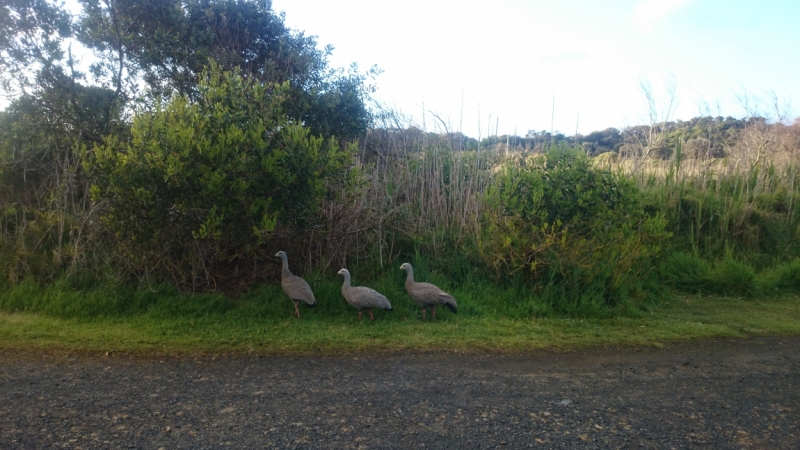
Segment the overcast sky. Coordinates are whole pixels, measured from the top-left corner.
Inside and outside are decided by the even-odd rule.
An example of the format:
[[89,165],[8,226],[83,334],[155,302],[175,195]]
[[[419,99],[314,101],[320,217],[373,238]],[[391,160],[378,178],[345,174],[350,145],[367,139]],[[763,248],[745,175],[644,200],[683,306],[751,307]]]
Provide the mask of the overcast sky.
[[[790,101],[800,101],[800,0],[499,0],[476,2],[460,0],[408,0],[392,2],[357,0],[273,0],[273,9],[285,12],[288,26],[318,37],[320,45],[330,44],[336,47],[330,62],[341,67],[356,61],[363,70],[374,64],[385,72],[377,78],[377,99],[403,111],[421,126],[423,106],[447,119],[453,128],[471,136],[483,135],[494,134],[499,119],[499,134],[551,129],[570,135],[612,127],[622,127],[647,122],[649,109],[640,85],[649,83],[660,115],[664,117],[670,89],[674,87],[677,106],[669,119],[687,119],[702,114],[744,116],[743,95],[759,99],[762,110],[768,110],[770,93],[774,92],[793,118],[799,113]],[[434,131],[432,117],[425,117],[426,128]]]

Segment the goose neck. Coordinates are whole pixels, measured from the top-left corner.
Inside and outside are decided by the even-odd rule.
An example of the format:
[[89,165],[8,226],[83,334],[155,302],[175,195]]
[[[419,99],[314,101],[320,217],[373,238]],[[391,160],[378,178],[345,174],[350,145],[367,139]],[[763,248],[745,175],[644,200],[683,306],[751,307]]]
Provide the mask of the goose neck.
[[282,273],[284,277],[289,276],[293,275],[292,274],[289,269],[288,265],[288,261],[287,257],[284,255],[281,257],[282,261]]
[[344,278],[343,285],[343,287],[348,288],[350,287],[351,279],[349,272],[345,272],[342,274]]

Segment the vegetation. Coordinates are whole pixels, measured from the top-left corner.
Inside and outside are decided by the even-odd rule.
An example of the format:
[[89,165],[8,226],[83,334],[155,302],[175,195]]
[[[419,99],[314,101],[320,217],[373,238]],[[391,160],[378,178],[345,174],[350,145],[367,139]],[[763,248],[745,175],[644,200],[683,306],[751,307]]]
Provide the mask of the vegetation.
[[94,179],[91,191],[93,201],[106,203],[101,218],[107,229],[113,233],[130,267],[139,272],[165,270],[182,286],[223,269],[226,263],[260,256],[258,248],[274,234],[278,220],[302,231],[313,224],[323,198],[331,198],[357,174],[350,167],[354,151],[341,151],[337,140],[312,136],[307,128],[291,121],[285,113],[288,84],[260,84],[235,72],[222,72],[213,64],[201,77],[197,102],[181,95],[174,97],[162,107],[157,105],[153,113],[135,116],[130,132],[131,141],[123,142],[112,136],[84,157],[84,166]]
[[592,157],[608,152],[629,154],[644,146],[649,146],[653,154],[662,159],[670,159],[679,143],[683,146],[685,154],[707,158],[724,157],[732,147],[738,144],[755,130],[763,131],[770,127],[767,118],[754,114],[745,118],[721,117],[696,117],[687,121],[670,121],[629,127],[622,129],[611,128],[582,135],[567,136],[562,133],[530,130],[525,136],[490,136],[479,141],[469,142],[470,148],[476,148],[480,145],[485,148],[507,145],[512,148],[539,151],[548,146],[559,145],[582,147]]
[[[239,290],[264,276],[264,255],[249,248],[277,241],[292,248],[308,248],[309,230],[330,229],[322,215],[322,202],[344,194],[327,171],[348,172],[337,155],[366,131],[371,117],[366,107],[371,87],[366,82],[377,70],[360,73],[355,66],[346,72],[327,65],[330,48],[318,50],[316,40],[286,27],[281,16],[272,11],[270,2],[213,0],[159,2],[82,0],[82,13],[75,17],[51,0],[14,0],[3,4],[0,16],[0,74],[5,92],[15,99],[0,115],[0,204],[2,208],[0,263],[5,280],[12,284],[29,277],[49,284],[61,275],[96,278],[115,284],[133,279],[142,282],[169,280],[186,288]],[[238,241],[257,235],[251,244],[227,246],[231,241],[198,244],[231,222],[247,229]],[[222,177],[202,189],[216,190],[207,203],[167,204],[214,177]],[[88,72],[79,71],[69,41],[74,39],[93,51],[96,61]],[[147,238],[132,247],[131,231],[148,218],[153,221],[139,231],[167,241],[159,243]],[[178,170],[195,170],[183,180],[157,178]],[[127,198],[127,187],[136,188],[139,199],[123,211]],[[157,245],[196,233],[179,248]],[[216,201],[230,194],[236,201],[230,206]],[[306,162],[312,162],[306,174],[293,173]],[[163,236],[153,235],[169,224],[173,227]],[[230,90],[247,86],[246,94]],[[287,200],[288,188],[298,195]],[[207,171],[220,162],[228,165]],[[253,203],[256,195],[268,196]],[[279,211],[283,220],[274,224]]]
[[402,280],[388,277],[374,283],[392,299],[395,312],[375,312],[375,322],[357,320],[357,315],[338,294],[339,284],[315,276],[310,283],[318,289],[318,308],[303,310],[303,320],[294,319],[292,303],[280,295],[278,285],[267,285],[235,299],[216,294],[183,294],[169,287],[156,292],[131,289],[101,289],[77,292],[68,284],[45,288],[26,282],[2,293],[0,301],[3,311],[14,311],[26,304],[29,312],[0,312],[0,349],[36,349],[101,352],[150,352],[163,354],[240,352],[245,353],[331,353],[398,350],[507,351],[552,348],[570,349],[591,346],[656,345],[685,340],[766,335],[795,335],[800,333],[800,310],[796,296],[780,296],[763,300],[679,295],[650,306],[647,312],[636,316],[622,315],[606,318],[577,318],[558,316],[532,317],[505,313],[516,305],[520,293],[513,290],[474,291],[472,285],[451,290],[460,301],[458,317],[441,310],[435,323],[422,321],[417,305],[401,294]]
[[552,148],[544,154],[524,155],[512,164],[506,164],[488,191],[490,205],[483,248],[485,263],[494,265],[500,275],[519,272],[530,285],[534,285],[556,311],[562,312],[599,315],[610,308],[634,306],[627,301],[646,297],[647,283],[656,266],[661,247],[669,235],[664,231],[665,222],[659,214],[648,216],[639,202],[639,193],[634,183],[627,176],[594,166],[583,151],[560,148]]
[[[702,117],[686,122],[663,122],[572,137],[543,132],[476,140],[446,128],[441,134],[418,129],[393,110],[368,111],[371,71],[331,69],[314,39],[287,28],[268,2],[215,0],[158,2],[83,0],[83,13],[75,19],[48,0],[11,0],[0,15],[0,74],[14,101],[0,116],[0,307],[6,325],[43,323],[29,314],[43,315],[78,326],[117,323],[133,328],[150,321],[155,334],[204,324],[199,333],[216,333],[232,345],[253,345],[271,335],[273,349],[341,348],[330,339],[343,339],[355,348],[367,347],[365,335],[390,346],[403,346],[388,336],[400,332],[418,336],[426,325],[405,323],[418,314],[402,291],[400,262],[412,261],[419,279],[434,281],[459,299],[459,317],[442,314],[445,331],[471,330],[465,345],[477,344],[490,333],[507,336],[494,321],[531,334],[538,320],[572,324],[607,319],[610,323],[639,324],[651,310],[671,315],[679,305],[662,293],[665,285],[679,293],[747,298],[748,305],[772,305],[792,317],[792,296],[800,293],[800,231],[797,178],[800,123],[754,116],[739,119]],[[272,255],[278,250],[288,251],[293,272],[307,274],[320,303],[291,334],[310,333],[295,344],[264,331],[264,323],[285,331],[289,303],[276,287],[280,271]],[[369,284],[387,295],[399,311],[365,334],[348,325],[338,333],[336,327],[353,316],[340,297],[337,269],[348,266],[357,284]],[[98,61],[87,74],[78,71],[68,44],[73,38],[94,51]],[[441,340],[418,337],[419,346],[437,346],[456,336],[442,331]],[[796,330],[772,317],[768,330]]]

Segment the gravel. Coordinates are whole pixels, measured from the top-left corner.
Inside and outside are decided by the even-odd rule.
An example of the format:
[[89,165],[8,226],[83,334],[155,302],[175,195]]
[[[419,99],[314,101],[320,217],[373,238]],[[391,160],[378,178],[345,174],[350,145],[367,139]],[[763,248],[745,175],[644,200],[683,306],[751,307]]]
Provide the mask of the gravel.
[[662,348],[606,348],[568,352],[539,351],[520,354],[462,354],[450,352],[351,355],[345,356],[269,356],[247,355],[188,357],[161,357],[141,355],[86,355],[0,351],[0,449],[84,448],[122,449],[313,448],[603,448],[800,448],[800,337],[710,341],[669,345]]

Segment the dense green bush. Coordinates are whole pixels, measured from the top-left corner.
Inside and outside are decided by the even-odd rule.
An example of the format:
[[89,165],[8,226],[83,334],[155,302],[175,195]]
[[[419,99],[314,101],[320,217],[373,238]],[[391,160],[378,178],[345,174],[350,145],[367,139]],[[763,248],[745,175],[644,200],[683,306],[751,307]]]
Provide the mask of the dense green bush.
[[253,256],[257,247],[272,235],[279,223],[299,231],[313,225],[322,199],[333,194],[333,187],[346,185],[352,178],[352,149],[342,150],[334,137],[327,140],[311,135],[303,125],[289,119],[283,111],[287,84],[262,84],[235,72],[222,72],[217,66],[202,74],[199,100],[178,96],[134,117],[131,142],[124,142],[113,136],[87,154],[85,166],[96,180],[91,190],[93,200],[104,206],[102,220],[123,247],[126,258],[135,270],[148,270],[162,265],[180,284],[210,279],[208,274],[225,262]]
[[563,148],[554,148],[543,154],[523,156],[505,167],[497,176],[487,195],[491,211],[487,217],[482,249],[484,261],[494,268],[498,276],[514,274],[524,279],[547,299],[556,311],[589,314],[626,304],[628,300],[644,298],[664,240],[669,236],[664,230],[665,222],[661,216],[648,216],[640,205],[638,188],[624,176],[594,167],[583,151]]

